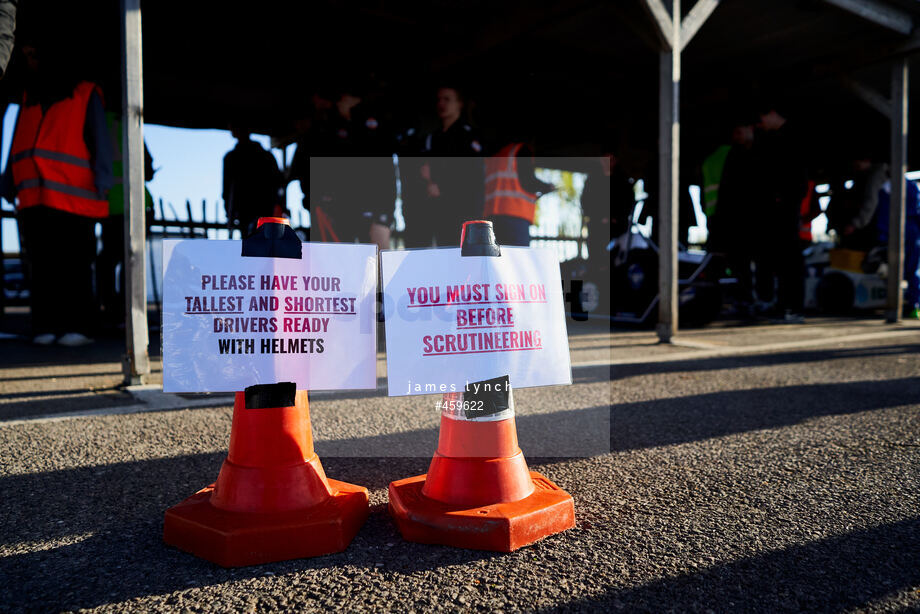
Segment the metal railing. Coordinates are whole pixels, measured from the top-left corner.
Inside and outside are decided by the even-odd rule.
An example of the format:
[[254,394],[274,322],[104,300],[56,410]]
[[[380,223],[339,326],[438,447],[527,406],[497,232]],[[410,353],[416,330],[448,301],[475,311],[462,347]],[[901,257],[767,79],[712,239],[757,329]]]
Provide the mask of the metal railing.
[[554,250],[560,262],[566,261],[578,257],[586,257],[586,237],[558,236],[532,235],[530,241],[530,247],[546,247]]

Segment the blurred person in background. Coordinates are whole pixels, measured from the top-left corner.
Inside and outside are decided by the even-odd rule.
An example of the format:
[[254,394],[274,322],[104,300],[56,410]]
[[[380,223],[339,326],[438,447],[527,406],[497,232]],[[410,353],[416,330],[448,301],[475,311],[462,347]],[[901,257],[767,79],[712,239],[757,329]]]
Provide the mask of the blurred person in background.
[[233,137],[237,139],[237,145],[226,154],[223,160],[223,183],[222,196],[230,229],[239,228],[243,237],[248,236],[254,232],[259,218],[264,217],[280,216],[284,208],[282,175],[275,157],[260,144],[252,140],[250,131],[236,122],[229,126]]
[[625,172],[619,159],[615,154],[608,152],[599,161],[598,168],[588,174],[581,197],[582,214],[587,218],[588,236],[587,244],[589,262],[593,265],[603,267],[609,266],[610,252],[606,249],[613,238],[629,232],[631,217],[635,209],[635,194],[633,186]]
[[111,142],[105,122],[102,91],[95,83],[80,80],[67,62],[67,45],[58,40],[56,46],[27,40],[21,47],[27,69],[26,84],[6,169],[0,183],[0,193],[12,203],[15,198],[23,249],[27,259],[30,278],[33,343],[47,346],[55,341],[64,346],[79,346],[93,342],[89,335],[94,325],[93,264],[96,253],[95,224],[109,214],[107,194],[113,183]]
[[702,204],[703,212],[707,219],[707,227],[712,226],[711,222],[716,210],[720,185],[728,155],[732,148],[731,144],[724,144],[719,146],[708,156],[703,161],[701,166],[702,184]]
[[[723,256],[726,267],[739,282],[739,309],[746,313],[753,302],[753,279],[751,266],[755,256],[751,238],[752,233],[757,232],[757,216],[751,190],[757,179],[755,161],[752,150],[754,142],[754,123],[746,118],[739,118],[732,129],[731,146],[725,156],[715,184],[709,183],[716,189],[708,191],[707,212],[709,234],[707,246],[708,251]],[[711,168],[710,181],[715,177]]]
[[478,134],[467,117],[468,103],[460,88],[452,84],[437,88],[435,106],[440,127],[419,136],[420,155],[423,159],[416,164],[408,163],[407,168],[419,175],[409,181],[418,187],[417,194],[404,209],[406,247],[430,247],[433,240],[439,247],[457,245],[460,237],[460,229],[464,221],[478,218],[483,209],[484,195],[484,170],[482,156],[483,147]]
[[299,136],[296,143],[296,148],[291,161],[286,181],[299,181],[303,196],[302,207],[311,214],[311,227],[301,230],[307,233],[305,239],[309,241],[316,222],[310,209],[310,158],[318,142],[323,142],[327,137],[327,133],[332,124],[331,117],[333,110],[333,100],[335,96],[329,85],[324,83],[320,85],[311,93],[307,114],[295,123],[295,129]]
[[[16,0],[0,0],[0,79],[6,74],[7,68],[12,55],[14,44],[14,34],[16,27],[16,14],[17,4]],[[6,297],[5,292],[0,292],[0,318],[3,314]],[[4,262],[4,252],[0,248],[0,275],[6,270]],[[8,104],[4,101],[0,105],[0,116],[5,116]]]
[[803,143],[781,111],[780,105],[775,101],[764,101],[758,110],[758,129],[752,150],[755,167],[754,183],[751,190],[756,226],[749,235],[755,245],[756,281],[757,296],[762,306],[773,305],[769,315],[786,323],[803,323],[805,266],[799,239],[801,221],[801,205],[807,190],[807,174],[803,156]]
[[[889,170],[887,164],[873,161],[874,155],[864,143],[857,143],[854,147],[854,151],[844,173],[832,181],[831,188],[832,197],[827,209],[828,227],[836,232],[840,240],[841,247],[850,249],[867,251],[878,244],[878,231],[877,216],[880,194],[884,185],[888,180]],[[853,180],[850,188],[845,187],[847,180]]]
[[396,174],[394,162],[395,138],[377,111],[364,103],[361,90],[353,84],[340,87],[334,101],[329,125],[312,137],[309,164],[309,197],[311,216],[311,240],[374,243],[381,249],[389,249],[396,196]]
[[492,222],[496,240],[500,244],[528,247],[530,243],[530,226],[534,223],[536,215],[536,202],[539,197],[555,189],[553,185],[542,181],[535,176],[535,163],[533,147],[530,143],[510,142],[485,160],[485,187],[483,216]]
[[[124,262],[125,248],[125,233],[123,175],[123,156],[122,152],[124,135],[120,115],[106,111],[105,116],[114,158],[112,166],[113,174],[113,185],[108,194],[109,216],[101,220],[101,236],[102,246],[97,257],[95,274],[97,298],[101,312],[103,324],[109,326],[120,326],[124,324],[125,308],[125,267],[117,268]],[[152,157],[145,142],[144,146],[145,166],[145,181],[150,181],[155,173]],[[152,196],[145,186],[145,214],[152,217],[154,204]]]
[[[905,178],[904,275],[906,283],[904,301],[903,316],[909,319],[920,319],[920,190],[915,182]],[[878,196],[877,223],[878,239],[880,244],[886,245],[889,238],[889,215],[891,195],[891,180],[883,184]]]

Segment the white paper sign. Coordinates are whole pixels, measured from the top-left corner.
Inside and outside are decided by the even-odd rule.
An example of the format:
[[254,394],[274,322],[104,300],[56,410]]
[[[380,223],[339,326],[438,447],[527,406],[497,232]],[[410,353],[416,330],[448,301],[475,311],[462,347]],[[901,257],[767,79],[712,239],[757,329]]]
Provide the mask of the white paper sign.
[[376,247],[372,245],[303,243],[302,259],[241,257],[241,241],[167,240],[164,244],[163,348],[164,392],[237,391],[256,384],[295,382],[299,390],[376,388]]
[[572,383],[559,264],[553,251],[502,246],[500,257],[461,257],[459,248],[424,250],[388,251],[382,253],[387,356],[388,390],[390,396],[462,392],[468,383],[509,375],[512,388]]

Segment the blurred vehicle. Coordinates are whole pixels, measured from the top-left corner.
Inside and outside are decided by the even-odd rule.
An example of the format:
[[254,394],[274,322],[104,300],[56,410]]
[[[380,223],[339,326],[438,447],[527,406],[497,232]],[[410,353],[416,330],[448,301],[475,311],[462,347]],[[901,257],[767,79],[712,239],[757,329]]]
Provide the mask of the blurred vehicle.
[[[610,242],[605,266],[580,258],[572,259],[561,264],[563,279],[572,292],[572,315],[576,320],[591,317],[609,317],[612,322],[642,326],[652,326],[657,322],[659,298],[658,279],[658,246],[643,234],[631,223],[631,230]],[[678,259],[678,300],[680,321],[689,325],[700,325],[710,322],[721,312],[724,282],[720,279],[711,254],[679,246]]]
[[27,304],[30,296],[28,285],[26,281],[21,258],[5,256],[3,260],[2,282],[3,296],[2,304],[13,305]]
[[845,314],[860,310],[872,310],[886,307],[887,301],[887,246],[878,246],[867,252],[835,248],[832,242],[813,244],[804,251],[807,275],[805,282],[805,308],[831,314]]

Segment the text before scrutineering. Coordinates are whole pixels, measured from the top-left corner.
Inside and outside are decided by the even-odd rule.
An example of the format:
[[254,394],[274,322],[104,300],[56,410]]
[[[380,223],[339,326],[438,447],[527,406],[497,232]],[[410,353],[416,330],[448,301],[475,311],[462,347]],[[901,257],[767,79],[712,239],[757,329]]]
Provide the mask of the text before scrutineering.
[[[195,315],[209,318],[219,354],[321,354],[328,348],[326,336],[330,331],[330,326],[337,316],[356,316],[356,296],[339,294],[343,286],[339,277],[329,276],[227,274],[201,274],[200,294],[185,296],[185,315]],[[258,337],[251,335],[271,335]]]
[[543,348],[541,331],[519,321],[515,305],[520,304],[547,303],[546,290],[543,283],[522,283],[460,284],[410,287],[405,290],[409,308],[453,308],[455,332],[425,335],[421,339],[421,355],[425,357],[500,352],[538,350]]

